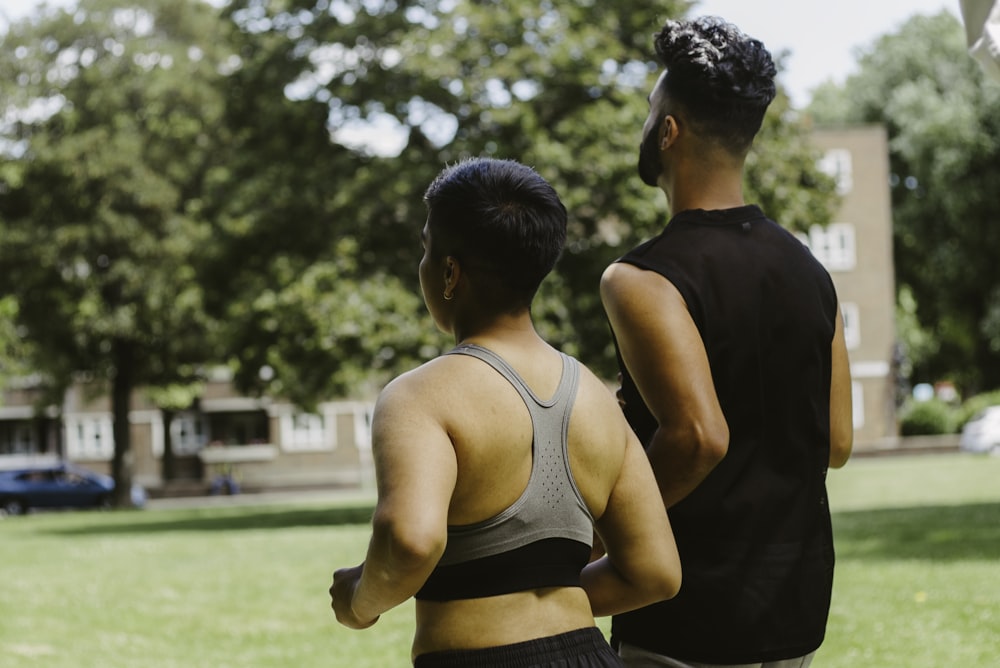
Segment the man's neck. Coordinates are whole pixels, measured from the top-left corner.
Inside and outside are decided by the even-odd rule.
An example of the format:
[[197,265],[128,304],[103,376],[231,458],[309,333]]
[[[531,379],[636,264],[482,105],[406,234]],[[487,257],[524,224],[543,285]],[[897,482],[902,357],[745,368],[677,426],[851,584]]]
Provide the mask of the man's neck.
[[725,172],[721,170],[709,172],[685,172],[686,176],[675,179],[674,184],[668,184],[670,190],[666,190],[672,215],[688,210],[700,209],[709,210],[719,210],[739,207],[745,205],[742,186],[742,172]]
[[694,209],[715,210],[735,208],[745,205],[743,194],[743,161],[719,151],[712,152],[711,148],[702,143],[693,143],[679,154],[673,168],[668,171],[669,177],[665,176],[661,185],[667,194],[672,214]]

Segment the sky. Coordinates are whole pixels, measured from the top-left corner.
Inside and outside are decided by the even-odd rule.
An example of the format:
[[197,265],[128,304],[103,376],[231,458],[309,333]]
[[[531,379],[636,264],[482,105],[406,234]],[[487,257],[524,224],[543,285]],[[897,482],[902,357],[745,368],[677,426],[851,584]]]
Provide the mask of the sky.
[[[907,19],[916,14],[932,14],[944,9],[960,18],[959,0],[839,0],[832,2],[825,0],[699,0],[691,15],[710,14],[720,16],[737,25],[745,32],[761,40],[774,53],[784,50],[791,52],[781,79],[791,95],[793,105],[800,108],[808,103],[812,89],[829,79],[841,83],[854,69],[856,48],[869,46],[878,36],[894,31]],[[36,4],[33,0],[0,0],[0,25],[6,24],[5,16],[12,20],[24,15]],[[68,0],[49,0],[50,4],[65,5]]]
[[855,52],[860,47],[868,47],[881,35],[894,32],[908,19],[917,14],[931,15],[945,9],[960,19],[960,0],[839,0],[832,2],[825,0],[699,0],[689,15],[715,15],[735,24],[746,33],[762,41],[773,54],[786,49],[790,54],[781,78],[791,97],[793,106],[800,108],[808,104],[812,89],[829,80],[840,83],[855,70]]

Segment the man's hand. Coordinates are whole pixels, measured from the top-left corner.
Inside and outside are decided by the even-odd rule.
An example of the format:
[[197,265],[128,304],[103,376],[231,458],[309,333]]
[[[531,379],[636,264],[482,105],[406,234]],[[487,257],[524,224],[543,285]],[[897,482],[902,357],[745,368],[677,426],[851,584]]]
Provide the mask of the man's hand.
[[332,601],[331,606],[335,613],[336,619],[343,625],[353,629],[362,629],[369,628],[377,622],[379,617],[368,620],[362,619],[358,617],[353,607],[354,595],[363,572],[364,564],[349,568],[339,569],[333,573],[333,583],[329,590]]

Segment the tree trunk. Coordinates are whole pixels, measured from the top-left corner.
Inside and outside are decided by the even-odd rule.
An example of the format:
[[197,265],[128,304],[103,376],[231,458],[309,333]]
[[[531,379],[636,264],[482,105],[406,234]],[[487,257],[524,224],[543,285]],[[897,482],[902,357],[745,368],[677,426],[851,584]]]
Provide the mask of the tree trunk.
[[164,434],[163,450],[161,462],[161,477],[164,485],[176,478],[176,469],[171,430],[171,425],[175,414],[174,410],[161,408]]
[[131,398],[134,384],[133,373],[133,351],[130,342],[115,340],[113,351],[115,370],[112,386],[112,398],[114,453],[112,464],[112,474],[115,484],[113,503],[115,508],[125,508],[132,507],[131,490],[133,473],[129,418]]
[[50,428],[51,418],[44,415],[36,415],[33,420],[33,428],[35,441],[37,444],[37,452],[40,454],[55,454],[60,460],[64,459],[62,449],[58,443],[53,443],[50,437],[52,432]]

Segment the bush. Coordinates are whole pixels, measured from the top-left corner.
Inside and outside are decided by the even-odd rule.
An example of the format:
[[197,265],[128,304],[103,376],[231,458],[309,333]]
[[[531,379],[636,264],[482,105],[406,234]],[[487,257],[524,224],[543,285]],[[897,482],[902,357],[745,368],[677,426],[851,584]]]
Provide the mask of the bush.
[[916,402],[911,402],[905,407],[900,420],[900,432],[902,436],[931,435],[947,434],[955,432],[956,426],[956,409],[944,401],[935,398],[926,401]]
[[993,391],[977,395],[972,397],[967,400],[957,409],[955,417],[956,423],[956,430],[961,430],[965,423],[981,411],[990,406],[996,405],[1000,405],[1000,390],[993,390]]

